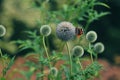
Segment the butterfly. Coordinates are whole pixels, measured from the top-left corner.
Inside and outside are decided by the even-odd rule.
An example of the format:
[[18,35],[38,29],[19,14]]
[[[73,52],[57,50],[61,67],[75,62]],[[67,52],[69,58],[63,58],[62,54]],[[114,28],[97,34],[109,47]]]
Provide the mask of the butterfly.
[[75,33],[78,38],[84,33],[83,28],[81,27],[76,27],[75,29]]

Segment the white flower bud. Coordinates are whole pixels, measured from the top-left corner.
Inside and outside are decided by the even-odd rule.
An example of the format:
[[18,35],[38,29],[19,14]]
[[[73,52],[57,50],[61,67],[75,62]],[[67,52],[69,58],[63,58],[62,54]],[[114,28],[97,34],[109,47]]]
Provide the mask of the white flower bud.
[[6,28],[2,25],[0,25],[0,37],[3,37],[6,33]]
[[105,49],[103,43],[99,42],[97,42],[94,46],[94,51],[97,53],[102,53],[104,50]]
[[40,33],[44,36],[49,36],[51,33],[51,27],[48,25],[42,25],[40,29]]
[[73,46],[72,53],[73,57],[79,57],[83,56],[84,52],[84,50],[82,46],[75,46],[74,48]]
[[58,69],[56,67],[52,67],[49,72],[51,74],[55,76],[57,76],[58,73]]
[[90,42],[95,42],[97,39],[97,33],[94,31],[89,31],[86,35],[86,39]]

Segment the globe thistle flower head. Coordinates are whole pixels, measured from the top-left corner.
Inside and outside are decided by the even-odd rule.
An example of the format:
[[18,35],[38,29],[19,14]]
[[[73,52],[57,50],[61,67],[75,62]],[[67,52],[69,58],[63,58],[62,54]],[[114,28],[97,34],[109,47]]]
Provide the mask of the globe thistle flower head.
[[68,41],[73,39],[75,36],[75,28],[72,23],[64,21],[64,22],[59,23],[57,26],[56,30],[56,34],[58,37],[60,39],[64,41]]
[[3,37],[6,33],[6,28],[2,25],[0,25],[0,37]]
[[82,46],[75,46],[74,48],[73,46],[72,53],[73,57],[79,57],[83,56],[84,52],[84,50]]
[[51,27],[48,25],[42,25],[40,29],[40,33],[44,36],[49,36],[51,33]]
[[86,35],[86,39],[90,42],[95,42],[97,39],[97,33],[94,31],[89,31]]
[[57,76],[58,73],[58,69],[56,67],[52,67],[49,72],[51,74],[55,76]]
[[99,42],[97,42],[94,46],[93,48],[96,53],[102,53],[103,52],[105,48],[103,43]]

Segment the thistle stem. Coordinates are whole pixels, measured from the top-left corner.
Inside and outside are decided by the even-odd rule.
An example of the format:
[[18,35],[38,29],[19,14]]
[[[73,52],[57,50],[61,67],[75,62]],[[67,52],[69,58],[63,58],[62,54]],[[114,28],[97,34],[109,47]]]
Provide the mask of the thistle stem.
[[[46,54],[47,57],[49,61],[49,67],[51,70],[52,65],[51,67],[50,59],[47,49],[46,45],[45,44],[45,37],[43,35],[43,43]],[[50,78],[50,80],[51,80],[51,79]]]
[[93,55],[92,54],[93,52],[91,48],[91,43],[89,43],[89,51],[92,63],[93,63]]
[[[43,75],[44,68],[44,64],[42,62],[41,64],[41,72]],[[41,80],[43,80],[43,76],[42,75]]]
[[43,35],[43,43],[46,54],[47,57],[49,61],[49,66],[51,69],[50,59],[47,49],[47,48],[45,44],[45,37]]
[[88,19],[86,26],[85,27],[85,31],[87,31],[90,24],[90,21]]
[[69,57],[70,69],[70,75],[72,75],[72,60],[69,47],[67,41],[66,44],[68,52]]
[[77,60],[82,70],[83,70],[83,68],[79,58],[77,58]]
[[3,56],[2,53],[1,49],[0,47],[0,52],[1,58]]
[[91,52],[90,54],[92,63],[93,63],[93,57]]
[[[95,56],[96,62],[98,58],[98,55]],[[96,52],[96,54],[97,54],[97,53]]]

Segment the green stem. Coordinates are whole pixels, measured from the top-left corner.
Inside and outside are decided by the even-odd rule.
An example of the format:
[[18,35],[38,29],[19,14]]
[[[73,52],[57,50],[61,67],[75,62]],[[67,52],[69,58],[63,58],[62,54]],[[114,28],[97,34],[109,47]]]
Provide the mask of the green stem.
[[[43,75],[44,68],[44,64],[42,62],[41,64],[41,72]],[[41,80],[43,80],[43,76],[42,75]]]
[[45,44],[45,37],[43,35],[43,43],[46,54],[47,57],[49,61],[49,67],[51,68],[52,67],[50,63],[50,58],[48,53],[47,48]]
[[90,21],[88,19],[86,26],[85,27],[85,31],[87,31],[90,24]]
[[[98,55],[96,55],[95,58],[96,62],[98,58]],[[96,52],[96,54],[97,54],[97,53]]]
[[1,58],[3,56],[2,53],[1,49],[0,47],[0,52]]
[[[2,58],[3,55],[2,54],[1,47],[0,49],[0,55]],[[3,65],[4,68],[3,60],[1,61]],[[4,76],[4,74],[2,73],[3,78]]]
[[[49,61],[49,67],[51,70],[52,65],[51,67],[50,59],[47,49],[46,45],[45,44],[45,37],[43,35],[43,43],[46,54],[47,57]],[[50,78],[50,80],[51,80],[51,79]]]
[[93,57],[92,52],[93,54],[91,47],[91,43],[89,43],[89,51],[92,63],[93,63]]
[[93,63],[93,56],[91,52],[90,54],[92,63]]
[[83,70],[83,68],[79,58],[77,58],[77,60],[82,70]]
[[72,60],[69,47],[67,41],[66,44],[68,52],[69,57],[70,69],[70,75],[72,75]]
[[[87,31],[89,26],[91,22],[90,18],[89,18],[85,27],[85,31]],[[94,5],[93,4],[92,9],[94,9]],[[89,17],[90,17],[90,16],[89,15]]]

